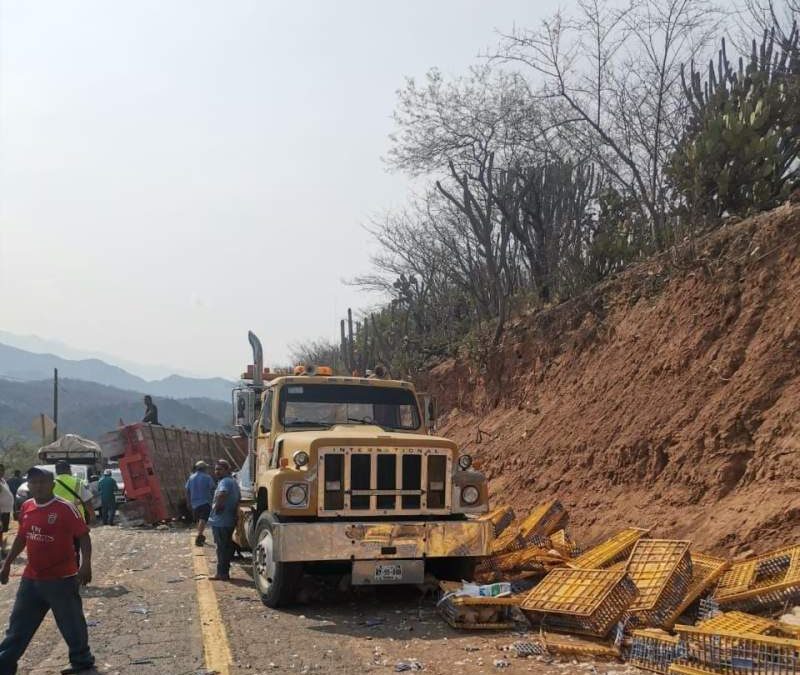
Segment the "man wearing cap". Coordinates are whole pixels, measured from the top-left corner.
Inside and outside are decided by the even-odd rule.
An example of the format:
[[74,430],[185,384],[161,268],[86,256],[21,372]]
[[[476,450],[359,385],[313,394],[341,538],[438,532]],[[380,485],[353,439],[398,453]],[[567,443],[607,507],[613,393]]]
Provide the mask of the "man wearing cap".
[[225,459],[217,459],[215,466],[215,474],[218,480],[213,500],[212,511],[209,523],[212,527],[217,551],[217,559],[216,574],[208,579],[215,581],[228,581],[230,577],[230,566],[234,551],[233,535],[235,530],[240,499],[240,490],[236,480],[232,477],[230,464]]
[[202,547],[206,539],[204,531],[211,512],[211,501],[215,486],[215,481],[207,472],[208,464],[201,460],[194,465],[194,471],[185,484],[187,505],[191,508],[194,519],[197,523],[197,534],[194,545]]
[[[48,471],[33,466],[28,472],[27,477],[31,497],[21,507],[19,517],[19,530],[8,555],[0,571],[0,584],[8,584],[12,562],[27,548],[27,560],[11,614],[5,637],[0,645],[0,674],[13,675],[17,672],[17,664],[48,612],[52,610],[56,624],[68,646],[70,666],[61,671],[62,675],[85,672],[94,668],[94,659],[88,643],[88,632],[78,587],[91,582],[91,542],[87,525],[73,504],[54,496],[54,476]],[[75,539],[79,542],[82,560],[79,568],[76,562],[73,545]]]
[[98,489],[101,500],[101,513],[103,524],[113,526],[116,507],[116,492],[119,490],[117,484],[112,475],[111,469],[104,469],[104,475],[98,482]]
[[56,476],[54,486],[54,495],[74,505],[77,509],[87,524],[91,524],[94,516],[92,505],[92,494],[83,480],[71,474],[71,468],[68,462],[59,459],[55,465]]

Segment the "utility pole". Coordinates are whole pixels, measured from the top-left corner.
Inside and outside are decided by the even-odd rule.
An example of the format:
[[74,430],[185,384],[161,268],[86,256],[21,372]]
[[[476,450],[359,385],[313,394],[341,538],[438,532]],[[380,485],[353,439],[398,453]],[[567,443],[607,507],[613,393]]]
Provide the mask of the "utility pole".
[[53,402],[53,420],[54,424],[53,431],[53,441],[55,442],[58,437],[58,369],[54,367],[54,379]]

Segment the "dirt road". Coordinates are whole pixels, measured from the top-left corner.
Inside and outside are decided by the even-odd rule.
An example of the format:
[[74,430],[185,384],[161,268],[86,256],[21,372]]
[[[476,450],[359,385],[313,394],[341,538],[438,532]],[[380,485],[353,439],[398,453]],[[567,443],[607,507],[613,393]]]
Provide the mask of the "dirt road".
[[[305,589],[306,603],[287,611],[273,611],[263,606],[253,590],[247,564],[235,567],[230,584],[208,582],[202,572],[213,573],[214,549],[208,545],[203,549],[193,548],[189,530],[141,530],[102,527],[93,531],[95,550],[94,581],[85,591],[85,606],[92,646],[102,675],[205,675],[207,654],[230,654],[230,675],[285,673],[393,673],[400,663],[419,664],[425,673],[472,675],[495,672],[548,674],[571,673],[625,674],[642,672],[619,663],[547,662],[541,658],[518,659],[507,649],[513,642],[526,639],[524,634],[510,632],[464,633],[451,629],[436,616],[433,601],[414,588],[368,589],[355,593],[342,592],[310,582]],[[66,648],[49,616],[20,664],[20,675],[50,675],[66,665]],[[5,627],[22,567],[16,564],[11,582],[0,590],[0,620]],[[223,627],[214,625],[212,607],[220,611]],[[204,606],[202,622],[198,607]]]

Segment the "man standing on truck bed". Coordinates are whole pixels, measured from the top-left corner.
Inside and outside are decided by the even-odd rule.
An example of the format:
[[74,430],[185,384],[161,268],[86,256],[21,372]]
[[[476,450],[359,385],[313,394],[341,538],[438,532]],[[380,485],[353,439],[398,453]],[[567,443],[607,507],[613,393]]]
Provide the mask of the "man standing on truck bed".
[[193,516],[197,524],[197,535],[195,541],[195,545],[200,547],[204,545],[206,538],[204,534],[205,527],[211,513],[211,506],[215,485],[214,479],[207,472],[208,464],[200,459],[194,466],[195,471],[190,476],[185,486],[187,503],[192,511]]
[[[0,645],[0,674],[11,675],[17,673],[17,664],[46,615],[51,609],[57,626],[68,646],[70,666],[60,672],[65,675],[93,670],[94,660],[88,641],[88,632],[78,587],[91,582],[91,543],[88,528],[74,506],[55,496],[53,475],[48,471],[33,466],[28,472],[27,476],[31,497],[20,508],[18,533],[0,572],[0,584],[8,584],[12,562],[27,548],[27,563],[20,582],[5,637]],[[73,540],[79,541],[82,560],[79,568],[76,562],[73,549]]]
[[231,476],[230,464],[225,459],[218,459],[215,466],[215,474],[218,480],[213,502],[209,523],[212,527],[217,551],[217,563],[216,574],[209,579],[225,581],[230,579],[230,565],[234,550],[232,539],[236,524],[240,499],[240,492],[238,484]]
[[142,420],[143,423],[148,423],[154,425],[159,425],[158,416],[158,410],[150,395],[144,395],[144,402],[146,409],[145,414]]

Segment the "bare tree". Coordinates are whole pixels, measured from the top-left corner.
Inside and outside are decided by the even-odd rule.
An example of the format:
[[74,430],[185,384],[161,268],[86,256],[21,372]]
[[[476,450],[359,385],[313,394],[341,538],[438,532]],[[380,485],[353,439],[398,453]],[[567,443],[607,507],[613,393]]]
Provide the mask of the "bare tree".
[[582,148],[616,185],[617,189],[634,197],[650,225],[649,239],[659,248],[666,244],[667,193],[663,170],[670,150],[679,137],[685,115],[685,104],[680,85],[680,67],[682,63],[699,58],[715,38],[719,15],[716,6],[707,0],[635,0],[623,10],[604,0],[580,0],[578,17],[568,18],[559,13],[544,22],[539,30],[519,30],[503,37],[495,58],[503,62],[522,64],[544,80],[538,94],[540,100],[550,103],[550,126],[557,126],[568,145]]

